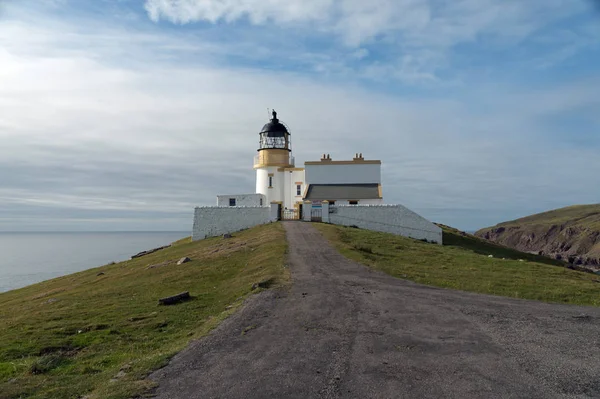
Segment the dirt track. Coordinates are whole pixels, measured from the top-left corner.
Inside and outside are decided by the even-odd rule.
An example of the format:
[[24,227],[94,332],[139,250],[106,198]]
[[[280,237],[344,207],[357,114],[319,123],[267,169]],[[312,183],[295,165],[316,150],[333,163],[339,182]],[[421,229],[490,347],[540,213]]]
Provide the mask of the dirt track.
[[289,263],[292,273],[293,284],[289,291],[267,291],[249,299],[242,310],[227,320],[208,337],[193,344],[174,358],[169,365],[149,377],[159,383],[157,398],[441,398],[527,398],[600,397],[600,309],[595,308],[555,305],[432,288],[393,278],[345,259],[326,243],[320,234],[308,223],[290,222],[285,224],[290,245]]

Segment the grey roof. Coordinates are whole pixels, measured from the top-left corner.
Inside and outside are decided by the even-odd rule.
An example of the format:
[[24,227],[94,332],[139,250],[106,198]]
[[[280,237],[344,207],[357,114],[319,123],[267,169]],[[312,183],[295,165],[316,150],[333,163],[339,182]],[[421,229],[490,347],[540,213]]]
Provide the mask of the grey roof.
[[379,193],[378,184],[310,184],[305,199],[310,200],[350,200],[373,199],[380,199]]

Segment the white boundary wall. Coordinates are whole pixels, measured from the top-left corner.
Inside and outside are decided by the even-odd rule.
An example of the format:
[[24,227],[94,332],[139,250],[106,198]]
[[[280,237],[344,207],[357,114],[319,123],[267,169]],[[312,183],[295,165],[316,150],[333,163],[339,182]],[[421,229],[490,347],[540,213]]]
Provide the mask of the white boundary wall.
[[195,210],[192,237],[193,241],[231,233],[263,224],[269,223],[276,220],[276,212],[274,212],[275,216],[275,220],[272,217],[271,207],[196,207]]
[[236,194],[232,195],[217,195],[217,206],[224,207],[229,207],[229,199],[236,199],[236,207],[255,207],[268,206],[266,201],[266,197],[262,194]]
[[[442,229],[432,223],[409,209],[401,205],[354,205],[352,206],[333,206],[329,207],[328,222],[333,224],[349,226],[355,225],[360,228],[371,230],[391,233],[417,239],[425,239],[442,245]],[[323,207],[324,212],[327,207]]]

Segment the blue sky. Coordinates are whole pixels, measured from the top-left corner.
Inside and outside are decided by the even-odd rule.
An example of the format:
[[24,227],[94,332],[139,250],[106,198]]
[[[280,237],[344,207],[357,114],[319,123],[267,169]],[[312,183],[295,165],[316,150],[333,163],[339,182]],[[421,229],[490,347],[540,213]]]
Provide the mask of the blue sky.
[[383,161],[384,199],[390,203],[401,203],[435,221],[470,230],[545,210],[573,204],[600,202],[600,6],[593,0],[447,0],[178,0],[4,0],[0,2],[0,230],[190,230],[193,206],[214,204],[216,194],[254,191],[254,172],[251,167],[260,128],[267,118],[267,108],[276,108],[282,120],[291,127],[296,161],[316,160],[324,152],[336,159],[349,159],[355,152]]

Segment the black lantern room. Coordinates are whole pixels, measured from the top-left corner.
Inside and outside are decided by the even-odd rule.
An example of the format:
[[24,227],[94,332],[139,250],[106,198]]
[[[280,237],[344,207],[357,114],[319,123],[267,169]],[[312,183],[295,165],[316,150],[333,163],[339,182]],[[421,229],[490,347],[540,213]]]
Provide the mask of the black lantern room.
[[272,119],[268,123],[264,125],[260,133],[260,144],[259,151],[267,149],[284,149],[291,152],[291,139],[287,127],[278,120],[276,111],[272,110]]

